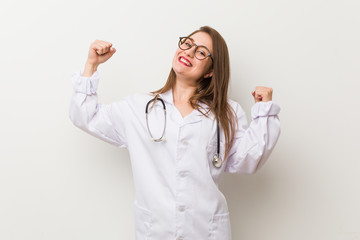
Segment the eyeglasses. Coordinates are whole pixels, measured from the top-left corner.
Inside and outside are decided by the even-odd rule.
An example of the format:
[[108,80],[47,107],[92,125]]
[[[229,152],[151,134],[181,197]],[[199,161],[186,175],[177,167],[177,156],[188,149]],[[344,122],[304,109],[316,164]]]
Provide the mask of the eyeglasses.
[[204,46],[195,44],[193,39],[188,37],[181,37],[180,36],[178,45],[180,49],[185,50],[191,49],[194,45],[195,46],[194,51],[194,55],[197,59],[202,60],[207,59],[205,58],[210,57],[213,62],[213,59],[211,55],[209,49]]

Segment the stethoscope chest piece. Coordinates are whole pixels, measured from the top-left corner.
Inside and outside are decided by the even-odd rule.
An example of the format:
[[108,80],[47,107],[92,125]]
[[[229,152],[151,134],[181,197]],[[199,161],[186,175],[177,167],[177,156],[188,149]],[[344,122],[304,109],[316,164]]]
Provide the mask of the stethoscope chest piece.
[[213,165],[217,168],[220,168],[221,167],[223,162],[222,161],[220,157],[219,158],[220,152],[220,127],[218,121],[217,124],[217,152],[214,156],[212,160]]
[[222,160],[219,158],[217,154],[215,154],[213,158],[212,162],[215,167],[220,168],[222,164]]

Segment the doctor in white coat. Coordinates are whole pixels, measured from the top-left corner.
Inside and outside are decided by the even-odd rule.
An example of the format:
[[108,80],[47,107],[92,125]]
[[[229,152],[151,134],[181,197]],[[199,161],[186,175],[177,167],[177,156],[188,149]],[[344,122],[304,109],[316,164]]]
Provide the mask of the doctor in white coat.
[[102,104],[98,102],[97,91],[99,80],[98,66],[108,60],[116,51],[108,41],[96,40],[91,44],[85,66],[72,76],[74,92],[70,106],[70,118],[75,125],[90,134],[129,151],[135,186],[135,200],[134,204],[135,222],[135,234],[137,240],[231,240],[231,231],[227,201],[218,186],[222,172],[250,174],[256,172],[267,160],[277,141],[280,134],[280,125],[278,115],[280,108],[272,99],[272,89],[267,87],[256,87],[252,93],[255,103],[251,110],[252,121],[248,128],[245,112],[238,103],[229,99],[227,95],[230,74],[228,49],[224,40],[218,32],[211,27],[205,26],[195,31],[188,36],[180,38],[168,79],[163,88],[148,94],[134,94],[112,104]]

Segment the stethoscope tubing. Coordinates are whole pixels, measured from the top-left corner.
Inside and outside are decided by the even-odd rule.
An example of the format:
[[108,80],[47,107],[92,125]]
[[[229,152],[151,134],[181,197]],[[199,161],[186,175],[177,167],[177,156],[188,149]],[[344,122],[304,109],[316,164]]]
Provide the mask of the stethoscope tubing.
[[158,100],[162,103],[164,111],[164,115],[165,121],[163,131],[161,137],[157,139],[153,137],[152,133],[151,133],[148,121],[148,108],[149,104],[155,100],[155,98],[154,98],[147,103],[145,111],[146,117],[147,128],[152,141],[156,142],[160,142],[165,140],[164,136],[166,127],[166,106],[163,100],[159,97],[156,99]]
[[[163,131],[161,137],[156,139],[157,138],[154,138],[150,130],[148,119],[148,108],[151,102],[152,102],[155,100],[156,96],[148,102],[146,106],[145,112],[146,116],[146,121],[148,132],[150,136],[152,141],[156,142],[160,142],[165,141],[165,137],[164,136],[166,128],[166,106],[163,100],[159,97],[156,99],[158,100],[162,103],[164,112],[165,121]],[[218,168],[220,168],[221,167],[223,162],[220,157],[220,127],[218,121],[216,121],[217,123],[217,152],[214,156],[212,161],[214,166]]]

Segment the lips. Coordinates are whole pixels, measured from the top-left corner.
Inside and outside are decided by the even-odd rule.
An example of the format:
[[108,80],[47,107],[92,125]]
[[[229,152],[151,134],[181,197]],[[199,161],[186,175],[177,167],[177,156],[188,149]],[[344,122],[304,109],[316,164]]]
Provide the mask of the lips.
[[188,67],[191,67],[192,65],[190,61],[186,58],[182,56],[180,56],[178,60],[178,61]]

